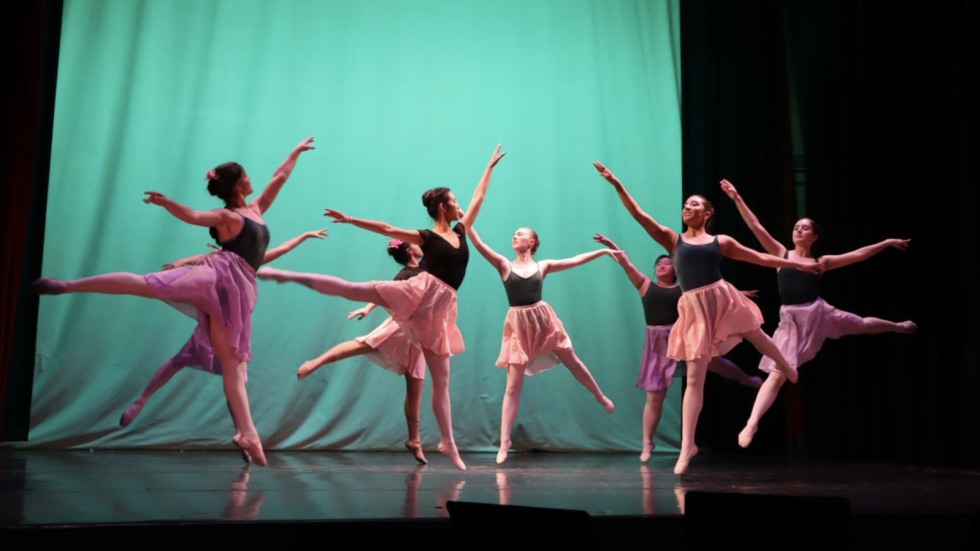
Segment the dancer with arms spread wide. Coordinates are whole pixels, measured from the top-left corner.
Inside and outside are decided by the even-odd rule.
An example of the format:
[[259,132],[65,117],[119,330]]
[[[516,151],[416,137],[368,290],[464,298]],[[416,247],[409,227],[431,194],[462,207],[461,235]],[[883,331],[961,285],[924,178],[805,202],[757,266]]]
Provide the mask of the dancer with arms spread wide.
[[70,280],[42,278],[34,282],[33,289],[40,294],[57,294],[83,292],[132,295],[164,300],[178,307],[193,310],[218,364],[211,367],[222,374],[225,394],[236,429],[233,439],[247,460],[263,466],[268,464],[253,420],[246,390],[247,364],[251,357],[252,312],[257,298],[255,274],[263,259],[269,240],[269,231],[262,216],[271,206],[292,172],[301,153],[314,148],[312,136],[299,143],[276,171],[267,186],[257,198],[249,202],[247,198],[253,191],[250,178],[240,164],[232,162],[220,165],[206,173],[208,192],[224,201],[225,208],[200,211],[181,204],[156,191],[145,192],[144,203],[161,206],[178,219],[189,224],[214,228],[222,248],[217,254],[207,255],[201,263],[144,275],[118,272]]
[[507,384],[502,406],[500,446],[496,459],[498,464],[506,461],[511,444],[511,433],[518,412],[525,375],[532,376],[562,363],[610,414],[614,411],[614,403],[602,391],[587,367],[574,351],[571,340],[552,307],[542,299],[543,280],[549,274],[576,267],[606,255],[615,256],[618,252],[611,249],[601,249],[563,259],[536,261],[533,256],[540,245],[538,234],[530,228],[517,228],[512,238],[512,247],[518,257],[510,261],[483,242],[474,228],[470,226],[469,233],[475,247],[498,271],[503,282],[510,307],[505,318],[501,348],[496,365],[507,370]]
[[684,203],[681,217],[686,228],[682,234],[662,225],[640,207],[619,179],[600,162],[594,162],[595,169],[613,186],[626,209],[641,226],[671,255],[682,292],[678,305],[678,319],[669,335],[667,356],[675,360],[686,362],[687,382],[682,402],[682,438],[680,454],[674,468],[675,474],[683,474],[698,451],[695,439],[697,424],[703,404],[704,379],[711,357],[724,355],[744,338],[753,344],[762,354],[773,358],[777,369],[784,373],[791,382],[796,382],[796,374],[787,363],[774,343],[762,330],[757,308],[750,306],[740,292],[723,279],[719,268],[723,257],[769,267],[793,267],[817,273],[819,266],[772,256],[745,247],[729,236],[709,234],[715,208],[701,195],[692,195]]
[[[655,260],[654,279],[641,272],[632,262],[626,253],[622,252],[615,257],[640,295],[646,323],[646,331],[639,375],[635,385],[647,393],[642,419],[642,443],[640,461],[645,462],[650,459],[654,448],[654,437],[661,418],[667,390],[672,383],[678,362],[667,355],[668,338],[671,330],[678,318],[678,305],[682,292],[677,280],[670,255],[661,255]],[[746,374],[742,369],[726,358],[714,357],[709,361],[706,370],[736,381],[745,386],[757,388],[763,383],[760,378]],[[594,240],[612,249],[621,250],[609,237],[596,233]],[[749,296],[744,290],[743,295]]]
[[[425,361],[421,347],[407,335],[390,315],[383,323],[366,335],[337,344],[316,358],[303,362],[296,375],[302,380],[321,367],[340,360],[361,355],[365,355],[383,368],[405,377],[406,389],[404,412],[408,429],[408,439],[404,444],[420,464],[427,464],[422,445],[420,430],[422,397],[425,377]],[[388,242],[388,254],[403,267],[393,279],[397,281],[406,280],[424,271],[419,262],[423,253],[419,245],[394,239]],[[369,303],[347,314],[349,319],[362,319],[376,308],[376,303]]]
[[[895,322],[874,317],[863,317],[839,310],[828,304],[820,296],[820,276],[788,267],[782,267],[777,270],[777,282],[781,304],[779,324],[773,335],[773,339],[795,374],[801,365],[813,359],[827,339],[836,339],[848,335],[873,334],[892,332],[904,334],[914,333],[918,328],[913,321]],[[795,223],[792,236],[793,248],[788,248],[775,239],[761,224],[730,181],[722,180],[720,184],[722,190],[735,204],[743,219],[765,250],[774,256],[820,265],[822,272],[843,267],[865,260],[890,248],[906,250],[910,243],[909,239],[887,239],[843,254],[815,256],[813,248],[820,236],[820,226],[810,218],[801,218]],[[762,417],[772,405],[786,379],[785,375],[774,368],[770,359],[763,357],[758,368],[769,374],[758,393],[749,418],[738,438],[740,447],[749,447]]]
[[352,217],[328,208],[324,214],[333,218],[335,223],[346,223],[396,239],[420,245],[425,259],[426,271],[403,281],[350,282],[330,275],[294,272],[264,267],[258,274],[260,278],[284,282],[296,282],[328,295],[340,296],[349,300],[374,303],[384,307],[399,325],[422,349],[432,380],[432,406],[440,431],[441,440],[438,449],[449,458],[458,469],[465,470],[466,466],[459,454],[453,432],[449,388],[451,356],[461,353],[465,348],[462,336],[457,325],[457,291],[464,279],[469,258],[466,237],[482,206],[495,166],[505,154],[497,145],[465,211],[461,209],[453,192],[447,187],[431,188],[423,194],[422,201],[434,223],[433,229],[414,230],[399,228],[383,222]]

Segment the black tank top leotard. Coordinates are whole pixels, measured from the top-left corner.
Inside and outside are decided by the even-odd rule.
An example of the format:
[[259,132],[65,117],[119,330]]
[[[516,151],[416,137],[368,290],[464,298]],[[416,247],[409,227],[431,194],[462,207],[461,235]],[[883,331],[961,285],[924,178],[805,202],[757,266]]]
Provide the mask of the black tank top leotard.
[[541,301],[542,297],[543,277],[539,269],[526,278],[516,274],[512,268],[510,273],[507,279],[503,281],[508,300],[509,306],[514,307],[526,306],[534,304]]
[[645,317],[646,325],[651,326],[671,325],[675,323],[679,316],[677,308],[678,302],[682,293],[681,286],[663,287],[652,281],[647,290],[641,298]]
[[714,283],[722,279],[720,268],[722,256],[717,235],[711,242],[704,244],[695,244],[687,243],[679,236],[672,255],[673,262],[679,285],[683,291],[687,291]]
[[424,242],[421,246],[426,271],[443,281],[454,289],[458,290],[464,278],[469,256],[465,228],[461,223],[457,223],[451,230],[459,237],[459,247],[454,247],[443,237],[428,229],[418,230]]
[[[791,305],[806,304],[814,301],[820,296],[819,289],[820,277],[821,276],[793,268],[784,267],[777,271],[777,281],[780,300],[783,305]],[[788,260],[788,251],[784,255]]]
[[270,239],[270,234],[266,225],[259,223],[243,215],[243,225],[241,231],[233,238],[225,242],[219,242],[223,250],[234,252],[256,270],[263,264],[264,258]]

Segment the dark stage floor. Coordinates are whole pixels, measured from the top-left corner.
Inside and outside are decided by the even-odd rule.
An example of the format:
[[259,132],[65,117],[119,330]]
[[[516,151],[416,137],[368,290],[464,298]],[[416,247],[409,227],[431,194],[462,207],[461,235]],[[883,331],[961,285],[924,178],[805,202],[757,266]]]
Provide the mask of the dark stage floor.
[[[305,548],[312,544],[330,546],[329,538],[354,539],[362,544],[383,545],[413,540],[409,548],[460,548],[459,537],[503,543],[506,548],[567,546],[585,548],[693,549],[719,536],[726,545],[746,543],[757,546],[773,526],[792,531],[794,541],[778,540],[780,549],[802,540],[855,549],[890,543],[946,549],[978,549],[977,529],[980,518],[980,473],[888,465],[811,463],[787,458],[717,457],[702,453],[683,477],[672,474],[674,455],[657,456],[644,466],[634,454],[513,453],[505,465],[495,465],[494,454],[463,454],[469,470],[457,471],[444,456],[429,451],[430,465],[418,466],[407,452],[269,452],[269,467],[246,467],[236,451],[126,451],[0,450],[0,542],[55,543],[86,542],[105,546],[192,541],[215,537],[239,547]],[[276,544],[258,545],[270,537]]]

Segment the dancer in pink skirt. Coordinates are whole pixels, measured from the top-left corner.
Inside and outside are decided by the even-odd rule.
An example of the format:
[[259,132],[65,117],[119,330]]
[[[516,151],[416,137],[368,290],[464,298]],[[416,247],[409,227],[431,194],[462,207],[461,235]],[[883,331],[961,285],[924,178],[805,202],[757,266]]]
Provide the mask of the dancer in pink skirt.
[[[194,367],[210,373],[221,375],[222,371],[219,359],[215,357],[210,340],[209,327],[198,323],[191,337],[178,353],[162,364],[155,373],[141,394],[122,414],[119,422],[121,427],[126,427],[132,423],[141,412],[148,400],[174,376],[177,372],[186,367]],[[322,239],[327,235],[327,229],[323,229],[303,233],[265,252],[263,264],[273,261],[293,249],[306,240],[311,238]],[[163,265],[167,271],[185,266],[199,265],[207,262],[206,254],[198,254]],[[221,252],[214,252],[209,255],[217,255]],[[246,461],[250,458],[246,455]],[[247,383],[247,372],[245,378]]]
[[[827,339],[836,339],[849,335],[890,333],[913,334],[918,328],[913,321],[895,322],[873,317],[863,317],[840,310],[826,303],[819,295],[819,275],[784,267],[777,270],[777,281],[781,304],[779,324],[773,335],[773,339],[795,374],[801,365],[813,359]],[[909,245],[910,239],[887,239],[843,254],[814,256],[813,247],[820,237],[820,226],[810,218],[801,218],[794,226],[792,238],[794,247],[790,250],[772,237],[749,208],[732,183],[723,179],[720,184],[723,192],[734,201],[743,219],[765,250],[775,256],[819,265],[824,272],[860,262],[893,247],[904,251]],[[744,448],[750,445],[763,415],[772,405],[786,379],[785,375],[774,369],[771,359],[763,357],[758,368],[769,374],[759,391],[748,421],[738,437],[739,445]]]
[[[644,463],[650,459],[654,448],[653,439],[660,421],[667,390],[672,383],[678,362],[667,355],[668,336],[678,317],[677,305],[682,293],[678,283],[670,255],[661,255],[655,261],[655,280],[644,274],[632,263],[625,251],[615,257],[640,295],[646,323],[645,339],[639,375],[636,382],[636,387],[646,391],[647,397],[642,416],[642,449],[639,460]],[[729,359],[714,356],[708,363],[707,371],[715,373],[749,387],[758,388],[762,383],[761,378],[747,374]],[[619,250],[618,246],[610,239],[602,234],[596,234],[594,239],[605,246]],[[744,296],[751,298],[756,292],[741,291]]]
[[336,210],[327,209],[325,215],[334,218],[334,223],[347,223],[403,241],[420,245],[425,259],[426,271],[403,281],[350,282],[330,275],[294,272],[270,268],[259,269],[258,277],[283,282],[296,282],[328,295],[340,296],[350,300],[374,303],[386,309],[406,334],[421,347],[432,378],[432,407],[439,426],[441,439],[437,450],[449,457],[458,470],[467,469],[457,449],[452,426],[451,402],[449,393],[450,357],[464,351],[464,341],[457,325],[457,291],[464,278],[469,257],[466,235],[478,215],[490,183],[494,167],[505,154],[499,144],[493,153],[465,212],[460,208],[455,195],[449,188],[441,187],[430,189],[423,194],[422,201],[434,223],[433,229],[408,230],[378,221],[350,217]]
[[245,199],[253,192],[251,180],[241,165],[233,162],[220,165],[206,174],[208,192],[226,202],[224,208],[200,212],[177,202],[156,191],[146,191],[145,203],[162,206],[175,217],[189,224],[213,228],[221,248],[218,253],[206,256],[201,263],[144,275],[118,272],[71,280],[42,278],[32,283],[34,291],[41,294],[57,294],[83,292],[132,295],[163,300],[196,318],[220,364],[225,393],[236,430],[233,440],[247,459],[263,466],[268,463],[251,414],[245,383],[248,362],[251,358],[252,313],[257,297],[255,274],[264,258],[270,232],[261,217],[271,206],[292,172],[301,153],[314,148],[312,136],[300,142],[279,167],[259,197],[249,202]]
[[820,270],[818,265],[772,256],[745,247],[729,236],[709,234],[710,224],[714,216],[714,207],[701,195],[692,195],[684,203],[681,218],[687,229],[681,234],[662,225],[642,209],[617,177],[599,161],[593,165],[614,188],[629,213],[672,257],[682,292],[678,305],[678,319],[669,335],[667,356],[675,360],[686,362],[687,383],[682,403],[682,440],[680,453],[674,468],[675,474],[683,474],[698,451],[695,439],[697,423],[703,404],[704,378],[711,358],[724,355],[743,339],[749,340],[761,353],[772,358],[778,370],[784,373],[791,382],[796,382],[796,376],[775,344],[761,329],[761,320],[756,307],[722,277],[720,267],[722,256],[767,267],[792,267],[816,273]]
[[[404,444],[420,464],[427,464],[422,445],[420,431],[421,405],[425,376],[425,361],[421,347],[406,335],[390,315],[383,323],[366,335],[336,345],[316,358],[303,363],[297,372],[298,379],[303,379],[324,365],[355,356],[364,355],[383,368],[405,377],[406,391],[404,410],[408,431],[408,439]],[[420,265],[422,254],[421,246],[396,239],[389,241],[387,251],[398,263],[404,266],[394,277],[395,281],[406,280],[419,274],[424,270]],[[348,319],[362,319],[377,307],[375,303],[370,303],[349,313]]]
[[576,267],[606,255],[614,256],[621,252],[610,249],[601,249],[563,259],[536,261],[533,256],[540,244],[538,234],[530,228],[518,228],[512,238],[512,248],[518,256],[513,260],[509,260],[495,251],[482,241],[472,225],[468,232],[475,247],[498,271],[503,282],[510,307],[505,318],[501,348],[496,365],[507,370],[507,384],[502,405],[500,446],[495,462],[499,464],[506,462],[511,444],[511,433],[518,412],[525,375],[532,376],[562,363],[610,414],[614,412],[614,404],[602,391],[586,366],[574,351],[572,343],[562,323],[551,306],[541,298],[543,281],[546,275]]

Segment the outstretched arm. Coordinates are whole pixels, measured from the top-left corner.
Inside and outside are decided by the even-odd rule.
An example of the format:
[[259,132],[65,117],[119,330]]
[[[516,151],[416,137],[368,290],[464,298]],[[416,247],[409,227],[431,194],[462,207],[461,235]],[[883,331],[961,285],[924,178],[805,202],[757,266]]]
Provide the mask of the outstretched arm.
[[496,268],[503,278],[509,270],[509,263],[507,259],[492,249],[486,244],[482,240],[479,236],[474,227],[467,226],[467,231],[472,243],[485,259]]
[[298,144],[276,171],[270,181],[261,193],[250,205],[253,210],[257,210],[261,214],[269,209],[291,173],[301,153],[316,148],[312,144],[314,137],[309,137]]
[[819,260],[820,264],[824,270],[830,270],[846,266],[861,261],[865,260],[891,247],[904,251],[910,245],[910,239],[900,239],[894,238],[884,240],[880,242],[860,248],[850,252],[837,255],[827,255],[821,256]]
[[606,248],[580,254],[569,258],[552,260],[546,260],[539,262],[539,268],[543,276],[548,274],[565,270],[584,264],[605,255],[613,256],[614,257],[622,251]]
[[324,239],[327,235],[327,229],[305,232],[283,243],[272,249],[267,250],[263,259],[263,264],[271,262],[292,250],[297,246],[309,238]]
[[228,209],[217,209],[206,211],[200,211],[176,202],[157,191],[145,191],[144,203],[161,206],[177,218],[189,224],[207,227],[217,227],[221,225],[240,221],[240,215]]
[[756,216],[749,208],[732,183],[726,179],[722,179],[720,185],[722,190],[735,204],[743,220],[766,251],[773,255],[782,257],[786,252],[786,248],[782,244],[772,237],[770,233],[763,227]]
[[676,232],[667,227],[660,224],[649,214],[641,208],[622,183],[611,171],[600,162],[596,160],[593,164],[600,174],[613,186],[626,209],[632,216],[647,232],[652,238],[670,253],[672,252],[678,237]]
[[812,273],[818,274],[823,270],[818,262],[804,262],[783,258],[753,250],[742,245],[728,235],[718,235],[721,251],[724,256],[737,260],[762,266],[776,268],[789,267]]
[[464,228],[468,228],[474,225],[477,216],[480,210],[491,180],[493,170],[498,162],[506,153],[500,153],[502,145],[498,144],[474,192],[470,202],[459,222],[462,223]]
[[420,245],[424,242],[418,230],[409,230],[401,228],[382,222],[373,220],[354,218],[332,209],[326,209],[323,215],[333,218],[333,223],[346,223],[351,224],[357,227],[410,243]]
[[651,279],[640,271],[631,261],[627,254],[609,238],[600,233],[595,233],[594,240],[612,249],[623,251],[614,257],[624,270],[626,274],[636,289],[643,292],[645,284],[651,282]]

